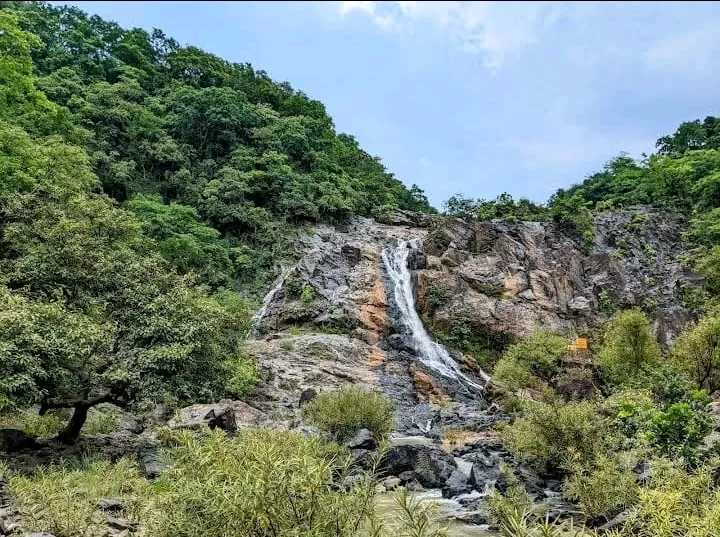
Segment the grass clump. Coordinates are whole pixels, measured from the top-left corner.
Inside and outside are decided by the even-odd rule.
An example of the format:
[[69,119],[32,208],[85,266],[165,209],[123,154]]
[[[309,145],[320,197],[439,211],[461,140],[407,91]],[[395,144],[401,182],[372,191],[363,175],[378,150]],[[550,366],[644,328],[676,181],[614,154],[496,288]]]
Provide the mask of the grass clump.
[[328,433],[338,441],[348,440],[362,428],[368,429],[378,436],[387,435],[394,428],[394,408],[392,402],[382,394],[353,387],[331,392],[321,393],[303,407],[303,418],[310,424]]
[[73,465],[36,469],[30,476],[10,475],[8,481],[26,525],[25,529],[29,531],[46,531],[58,537],[68,537],[89,536],[103,534],[107,518],[98,508],[98,501],[104,498],[120,500],[124,506],[122,512],[117,515],[132,522],[140,522],[146,514],[151,486],[140,473],[136,463],[124,458],[114,464],[100,460],[85,460]]
[[60,416],[58,412],[53,412],[42,415],[29,411],[21,410],[16,410],[0,414],[0,428],[9,428],[21,430],[32,437],[39,438],[43,438],[55,436],[63,429],[67,422],[67,417]]
[[185,432],[174,452],[174,463],[161,480],[160,515],[153,520],[148,533],[158,537],[225,537],[229,535],[263,537],[327,536],[354,537],[371,514],[373,507],[374,483],[369,475],[362,475],[349,486],[343,486],[343,477],[348,471],[348,453],[337,446],[293,432],[258,430],[245,430],[237,437],[229,439],[221,431],[212,431],[203,440]]

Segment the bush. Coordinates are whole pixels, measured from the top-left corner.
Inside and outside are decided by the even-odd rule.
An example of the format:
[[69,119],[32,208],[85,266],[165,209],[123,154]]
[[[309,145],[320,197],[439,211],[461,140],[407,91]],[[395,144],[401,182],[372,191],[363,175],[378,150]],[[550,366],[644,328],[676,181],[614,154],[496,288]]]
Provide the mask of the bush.
[[516,456],[528,462],[538,470],[543,471],[559,468],[571,450],[583,461],[593,461],[597,453],[601,452],[612,440],[607,422],[599,413],[594,404],[587,402],[565,403],[558,400],[547,402],[526,402],[524,415],[511,424],[500,427],[499,433],[508,446]]
[[602,517],[609,519],[634,503],[637,499],[638,489],[633,469],[638,461],[630,454],[624,452],[617,460],[605,454],[599,454],[592,464],[586,466],[576,454],[571,454],[566,465],[566,469],[570,475],[565,484],[564,491],[566,497],[577,503],[582,510],[589,518],[596,520]]
[[367,475],[360,476],[351,487],[340,486],[348,469],[348,454],[337,446],[293,432],[248,429],[231,440],[218,430],[212,431],[202,440],[187,432],[182,435],[179,447],[175,448],[173,464],[163,475],[159,484],[162,493],[158,501],[159,513],[148,529],[148,534],[160,537],[182,535],[186,537],[225,537],[229,535],[263,537],[315,536],[320,537],[354,537],[373,510],[374,481]]
[[259,369],[255,360],[249,356],[242,355],[228,363],[228,379],[226,382],[226,389],[229,395],[236,397],[240,397],[248,395],[252,393],[259,380]]
[[605,331],[603,339],[603,344],[599,353],[599,362],[603,375],[612,385],[643,385],[646,377],[644,373],[659,361],[661,354],[660,348],[655,339],[649,322],[644,313],[637,309],[632,309],[621,312],[610,322]]
[[283,285],[285,293],[287,298],[292,299],[299,299],[302,294],[304,285],[301,279],[294,275],[289,275],[286,279]]
[[38,468],[30,476],[10,475],[9,484],[26,524],[26,530],[39,532],[46,531],[58,537],[71,537],[101,535],[106,523],[106,516],[97,509],[98,501],[104,498],[118,499],[125,505],[121,516],[134,522],[140,522],[146,514],[147,500],[151,486],[140,473],[136,463],[121,458],[115,465],[105,461],[84,461],[75,467],[69,465],[49,468]]
[[303,286],[300,298],[302,302],[307,304],[313,302],[315,299],[315,293],[313,287],[307,284]]
[[697,385],[705,389],[710,393],[720,389],[720,312],[714,312],[705,317],[698,323],[685,329],[675,342],[672,349],[672,358],[677,367],[688,374]]
[[662,454],[672,457],[682,457],[693,461],[698,455],[697,448],[711,430],[712,424],[711,417],[704,409],[687,402],[680,402],[670,405],[666,410],[658,410],[653,413],[648,421],[646,436],[652,446]]
[[351,387],[332,392],[321,393],[303,407],[303,418],[309,423],[329,433],[338,441],[345,441],[355,435],[361,428],[367,428],[376,435],[381,436],[388,434],[394,428],[394,408],[392,402],[382,394],[363,390],[359,388]]
[[542,389],[556,375],[567,352],[567,342],[565,336],[546,331],[538,331],[531,336],[510,346],[498,363],[494,372],[494,378],[499,384],[512,391],[522,388],[531,388]]

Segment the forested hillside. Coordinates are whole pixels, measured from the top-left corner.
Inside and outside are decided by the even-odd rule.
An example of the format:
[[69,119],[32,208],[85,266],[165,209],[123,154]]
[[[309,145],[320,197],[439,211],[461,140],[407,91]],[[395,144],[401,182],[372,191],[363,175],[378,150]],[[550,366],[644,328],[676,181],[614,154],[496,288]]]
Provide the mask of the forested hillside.
[[[580,183],[558,191],[544,205],[504,194],[492,201],[453,196],[438,216],[419,187],[407,187],[349,135],[338,133],[323,104],[247,63],[234,64],[154,30],[126,29],[77,9],[32,2],[0,2],[0,451],[0,536],[52,530],[54,537],[152,535],[373,537],[439,537],[447,535],[407,490],[439,489],[446,498],[461,498],[453,517],[486,524],[508,536],[715,537],[720,519],[720,411],[720,118],[687,122],[657,142],[657,153],[635,160],[623,154]],[[386,527],[374,510],[378,493],[397,489],[398,511]],[[262,308],[267,321],[248,337],[251,316],[282,265],[284,274]],[[676,323],[659,344],[660,312]]]

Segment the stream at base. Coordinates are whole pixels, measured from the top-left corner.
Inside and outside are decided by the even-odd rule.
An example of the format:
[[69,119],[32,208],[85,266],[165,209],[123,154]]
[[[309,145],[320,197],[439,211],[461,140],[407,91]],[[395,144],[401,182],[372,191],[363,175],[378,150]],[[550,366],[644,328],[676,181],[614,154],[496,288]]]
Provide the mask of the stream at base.
[[[490,532],[485,526],[474,525],[457,520],[452,519],[462,513],[462,507],[456,500],[442,498],[440,490],[426,490],[421,492],[416,492],[414,496],[424,502],[431,502],[437,505],[437,517],[440,525],[447,528],[449,537],[497,537],[499,533]],[[385,492],[376,496],[376,512],[385,523],[388,528],[392,529],[398,527],[398,519],[393,492]]]

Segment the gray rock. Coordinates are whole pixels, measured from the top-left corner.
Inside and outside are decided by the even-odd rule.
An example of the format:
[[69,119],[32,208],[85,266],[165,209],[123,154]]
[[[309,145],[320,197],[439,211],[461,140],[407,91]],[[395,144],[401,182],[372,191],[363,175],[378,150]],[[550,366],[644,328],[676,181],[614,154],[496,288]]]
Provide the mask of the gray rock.
[[471,491],[473,489],[468,482],[468,478],[463,472],[458,469],[455,469],[447,480],[442,488],[442,495],[446,498],[451,498]]
[[377,443],[371,431],[364,428],[359,430],[353,438],[346,443],[346,445],[350,450],[357,449],[372,450],[377,447]]
[[397,445],[390,448],[381,461],[380,468],[388,475],[397,476],[404,480],[409,481],[407,472],[411,472],[412,477],[418,481],[424,488],[442,488],[456,469],[456,464],[452,456],[438,448],[421,445]]
[[392,491],[398,488],[402,484],[402,480],[397,477],[388,477],[382,480],[380,484],[388,491]]
[[24,537],[56,537],[52,534],[47,532],[33,532],[31,533],[26,533],[25,532]]
[[145,477],[150,480],[154,480],[160,477],[164,469],[157,451],[153,449],[146,449],[139,453],[138,457],[141,469]]
[[98,501],[97,507],[101,510],[108,512],[117,512],[121,511],[126,507],[122,501],[114,499],[102,499]]
[[299,400],[298,407],[301,407],[313,399],[317,396],[317,391],[312,388],[308,388],[301,392]]
[[373,465],[373,458],[371,450],[361,449],[351,449],[352,464],[357,467],[364,470],[370,470]]

